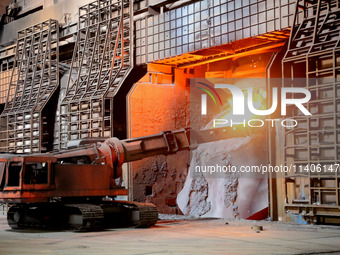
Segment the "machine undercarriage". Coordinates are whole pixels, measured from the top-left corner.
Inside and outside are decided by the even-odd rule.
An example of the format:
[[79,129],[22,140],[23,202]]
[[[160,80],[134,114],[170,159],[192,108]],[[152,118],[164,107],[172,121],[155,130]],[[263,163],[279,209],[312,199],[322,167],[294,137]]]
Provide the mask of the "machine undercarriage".
[[100,203],[73,203],[54,202],[48,203],[31,203],[15,204],[10,207],[7,214],[7,219],[9,226],[13,229],[41,228],[46,229],[70,229],[78,231],[86,231],[116,227],[148,227],[154,225],[158,219],[158,211],[154,204],[146,203],[141,203],[125,201],[103,201]]

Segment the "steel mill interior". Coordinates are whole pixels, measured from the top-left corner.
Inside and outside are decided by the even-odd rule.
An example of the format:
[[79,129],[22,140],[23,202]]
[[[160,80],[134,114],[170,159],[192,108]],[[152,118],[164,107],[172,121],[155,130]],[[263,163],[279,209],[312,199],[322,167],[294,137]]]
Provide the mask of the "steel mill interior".
[[0,254],[182,254],[340,254],[340,44],[340,0],[26,0],[0,0]]

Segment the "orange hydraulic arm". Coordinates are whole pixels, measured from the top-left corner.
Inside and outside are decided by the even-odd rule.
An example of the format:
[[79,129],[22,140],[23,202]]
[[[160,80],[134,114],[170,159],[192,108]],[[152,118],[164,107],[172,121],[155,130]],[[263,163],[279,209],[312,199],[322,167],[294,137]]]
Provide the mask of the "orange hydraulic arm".
[[245,128],[236,128],[224,127],[195,132],[187,128],[175,131],[165,131],[155,135],[146,136],[137,138],[133,138],[124,140],[120,140],[116,138],[110,138],[101,143],[94,144],[81,148],[65,151],[53,154],[60,161],[68,161],[71,159],[73,163],[77,163],[77,160],[87,160],[83,163],[100,164],[107,164],[115,170],[115,178],[121,177],[121,167],[123,163],[134,161],[148,157],[159,155],[164,155],[173,154],[179,151],[187,150],[191,148],[195,148],[198,144],[221,140],[231,137],[240,137],[249,135],[249,130]]

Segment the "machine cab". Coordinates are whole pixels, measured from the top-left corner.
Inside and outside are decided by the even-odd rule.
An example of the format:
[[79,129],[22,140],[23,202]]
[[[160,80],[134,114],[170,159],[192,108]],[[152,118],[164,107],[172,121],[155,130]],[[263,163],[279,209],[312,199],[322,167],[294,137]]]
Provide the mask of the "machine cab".
[[54,169],[53,165],[56,161],[55,157],[51,157],[43,155],[25,156],[17,155],[4,155],[0,160],[0,190],[3,190],[2,194],[5,196],[10,194],[14,195],[21,191],[34,190],[47,190],[55,188],[54,173]]

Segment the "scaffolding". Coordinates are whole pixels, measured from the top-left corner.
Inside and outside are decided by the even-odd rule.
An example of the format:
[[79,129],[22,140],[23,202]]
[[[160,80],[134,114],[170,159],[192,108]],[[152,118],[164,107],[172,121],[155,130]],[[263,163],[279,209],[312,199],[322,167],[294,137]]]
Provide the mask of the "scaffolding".
[[[340,70],[340,1],[332,0],[327,1],[323,0],[297,1],[293,25],[287,52],[283,62],[284,87],[303,87],[311,91],[311,100],[306,104],[306,108],[313,115],[305,116],[296,109],[291,108],[287,117],[297,120],[298,124],[294,129],[285,129],[285,151],[284,158],[286,165],[296,165],[296,171],[285,174],[285,210],[300,214],[307,220],[313,222],[317,221],[321,222],[330,217],[340,217],[340,211],[340,171],[338,167],[340,163],[340,148],[339,144],[340,134],[340,84],[339,80]],[[301,22],[297,22],[298,17],[302,18]]]
[[67,147],[67,142],[71,140],[80,139],[91,137],[108,137],[113,136],[114,129],[113,124],[113,98],[133,67],[133,42],[132,44],[133,24],[132,3],[128,0],[98,0],[79,8],[78,34],[76,39],[70,74],[76,70],[77,76],[75,80],[69,79],[67,90],[60,107],[60,134],[59,138],[60,148],[63,149]]
[[48,150],[48,145],[50,142],[48,120],[51,113],[45,108],[53,95],[57,90],[59,85],[58,49],[59,33],[58,21],[52,20],[48,20],[18,32],[18,35],[16,47],[15,62],[9,85],[6,104],[3,112],[0,117],[1,124],[0,135],[0,151],[12,153],[23,153],[44,152]]

